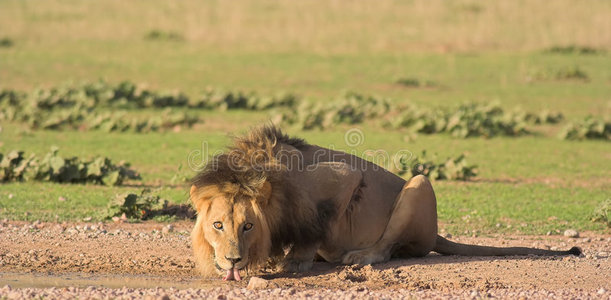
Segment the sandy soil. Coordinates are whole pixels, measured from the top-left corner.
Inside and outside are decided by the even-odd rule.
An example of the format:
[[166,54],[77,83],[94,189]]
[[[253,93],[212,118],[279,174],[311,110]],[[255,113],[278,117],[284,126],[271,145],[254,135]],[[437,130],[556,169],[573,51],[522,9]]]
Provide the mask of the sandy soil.
[[[169,225],[153,223],[135,224],[78,224],[32,223],[0,221],[0,298],[30,298],[38,296],[56,298],[168,298],[273,298],[280,297],[303,298],[403,298],[407,297],[466,298],[584,298],[611,299],[611,235],[581,233],[579,238],[570,238],[558,235],[536,236],[451,237],[454,241],[501,246],[524,246],[565,249],[575,245],[581,247],[585,253],[582,257],[503,257],[495,258],[443,256],[434,254],[418,259],[401,259],[371,266],[350,266],[316,263],[312,271],[300,274],[244,274],[246,278],[239,282],[224,282],[220,279],[202,280],[195,274],[189,240],[190,222]],[[249,287],[253,275],[258,276]]]

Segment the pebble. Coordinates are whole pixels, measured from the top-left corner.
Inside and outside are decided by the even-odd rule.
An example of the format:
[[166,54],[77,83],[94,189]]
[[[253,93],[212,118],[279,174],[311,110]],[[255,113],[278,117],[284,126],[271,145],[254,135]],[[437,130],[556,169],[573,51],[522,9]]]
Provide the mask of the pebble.
[[571,238],[578,238],[579,236],[579,232],[573,229],[568,229],[564,231],[564,236]]
[[251,278],[248,284],[247,288],[251,290],[264,289],[275,287],[275,283],[273,286],[268,280],[258,277],[251,277]]
[[252,291],[248,289],[236,288],[232,290],[210,289],[176,289],[170,288],[134,289],[130,288],[112,289],[98,287],[78,288],[48,288],[44,289],[28,288],[12,289],[5,287],[0,290],[3,297],[9,299],[40,298],[65,299],[77,298],[92,299],[108,298],[129,299],[215,299],[223,300],[228,299],[322,299],[398,299],[421,298],[451,299],[455,298],[466,299],[495,298],[508,299],[536,299],[565,298],[596,298],[607,299],[609,295],[607,290],[603,288],[589,292],[574,290],[561,290],[557,291],[535,290],[523,291],[512,289],[489,290],[482,294],[477,291],[466,290],[453,292],[432,290],[422,291],[396,290],[383,290],[359,292],[325,288],[321,289],[298,291],[291,289],[272,289]]
[[169,233],[173,232],[174,230],[174,226],[170,224],[167,225],[162,228],[162,233],[166,234]]
[[602,251],[597,253],[597,258],[605,258],[609,257],[609,253],[607,252]]

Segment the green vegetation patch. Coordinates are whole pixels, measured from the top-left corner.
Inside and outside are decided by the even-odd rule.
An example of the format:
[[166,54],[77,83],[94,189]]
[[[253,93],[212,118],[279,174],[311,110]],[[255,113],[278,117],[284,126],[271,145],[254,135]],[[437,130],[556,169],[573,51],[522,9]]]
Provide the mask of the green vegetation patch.
[[430,134],[446,132],[454,137],[463,138],[483,136],[484,137],[491,137],[499,135],[510,136],[517,136],[529,133],[526,128],[527,122],[531,118],[531,114],[516,114],[507,112],[501,108],[498,104],[487,104],[470,103],[459,106],[456,110],[437,110],[412,108],[410,109],[405,109],[403,114],[391,120],[389,124],[391,128],[408,128],[413,131],[420,133]]
[[567,46],[554,46],[549,48],[544,51],[545,53],[560,54],[565,54],[592,55],[596,55],[605,54],[606,52],[605,50],[587,46],[582,46],[571,45]]
[[606,224],[607,227],[611,228],[611,198],[609,198],[602,202],[601,202],[599,206],[595,209],[593,214],[592,221],[596,222],[600,222],[604,224]]
[[165,31],[156,29],[148,32],[144,37],[147,40],[156,40],[175,41],[184,41],[184,36],[176,32],[172,31]]
[[298,101],[298,97],[294,94],[290,93],[279,93],[274,96],[261,96],[253,92],[231,91],[225,91],[212,88],[209,87],[205,89],[201,96],[194,101],[190,103],[189,107],[196,108],[200,108],[225,111],[223,110],[238,109],[257,111],[280,107],[292,107],[296,105]]
[[57,147],[53,147],[41,160],[32,154],[26,158],[23,151],[12,151],[5,155],[0,153],[0,182],[19,181],[45,181],[61,183],[89,183],[109,185],[121,185],[126,179],[135,180],[141,179],[139,174],[130,167],[129,163],[122,162],[114,165],[110,159],[103,157],[97,157],[91,160],[83,160],[77,157],[63,158],[58,154],[59,150]]
[[560,139],[573,140],[596,139],[603,139],[601,140],[611,141],[611,122],[589,116],[584,119],[579,121],[573,122],[569,124],[564,128],[560,134]]
[[328,129],[341,124],[359,124],[372,120],[381,120],[385,127],[391,129],[405,128],[415,132],[427,134],[448,133],[452,136],[459,138],[505,136],[518,136],[530,133],[526,127],[530,125],[559,123],[564,118],[562,113],[545,110],[538,113],[525,112],[520,110],[510,111],[505,110],[497,103],[467,103],[454,108],[422,108],[412,104],[398,104],[390,99],[349,92],[336,100],[324,103],[302,103],[289,109],[276,114],[273,118],[274,122],[287,124],[295,126],[302,130],[321,129]]
[[358,124],[376,118],[381,118],[390,113],[394,106],[389,99],[375,97],[375,96],[364,95],[352,92],[347,92],[337,100],[324,103],[310,103],[304,102],[299,105],[279,113],[273,119],[278,123],[284,123],[298,126],[301,130],[322,129],[328,129],[339,124]]
[[32,114],[31,110],[48,110],[72,108],[101,109],[134,109],[179,107],[213,109],[220,110],[233,109],[262,110],[282,106],[293,106],[298,99],[294,94],[280,93],[275,96],[261,96],[254,92],[228,91],[211,88],[206,88],[200,97],[190,98],[182,92],[176,90],[162,91],[147,88],[143,85],[139,85],[129,81],[124,81],[114,84],[101,80],[96,82],[77,84],[66,83],[62,85],[44,89],[35,89],[29,92],[24,92],[8,89],[0,90],[0,104],[3,109],[10,108]]
[[5,37],[6,38],[0,38],[0,48],[8,48],[13,46],[14,44],[13,40]]
[[[114,85],[101,81],[74,86],[69,84],[47,89],[37,89],[29,93],[7,90],[0,90],[0,120],[26,123],[31,129],[63,130],[68,129],[91,130],[101,130],[107,132],[131,132],[142,133],[172,129],[178,126],[189,127],[201,121],[193,112],[173,111],[169,108],[189,108],[224,111],[229,109],[262,110],[283,106],[290,107],[296,104],[297,97],[291,94],[280,94],[276,96],[266,97],[251,93],[236,91],[224,91],[208,88],[198,99],[190,99],[182,93],[177,91],[163,92],[147,89],[127,81]],[[147,117],[137,117],[127,114],[131,111],[145,108],[155,109],[166,108],[162,113]]]
[[398,167],[394,172],[398,175],[404,178],[419,175],[423,175],[432,180],[459,180],[466,181],[476,176],[477,176],[477,166],[468,164],[465,154],[462,154],[455,158],[449,158],[446,160],[440,162],[435,156],[432,158],[428,158],[424,149],[421,156],[413,158],[406,155],[401,155],[395,158],[395,163]]
[[117,218],[137,220],[145,220],[154,218],[168,220],[168,218],[186,218],[191,219],[195,217],[195,212],[189,204],[178,205],[170,204],[169,200],[162,199],[159,195],[153,192],[149,189],[144,189],[139,193],[128,193],[116,195],[109,203],[104,217],[106,220]]
[[589,81],[591,79],[589,74],[579,66],[573,66],[571,67],[559,67],[549,68],[542,70],[537,70],[531,71],[527,77],[527,81],[548,81],[553,80],[560,81],[571,80],[585,82]]
[[423,81],[416,78],[412,78],[411,77],[407,78],[400,78],[395,81],[395,83],[401,86],[411,88],[433,88],[438,87],[438,85],[435,81],[425,80]]

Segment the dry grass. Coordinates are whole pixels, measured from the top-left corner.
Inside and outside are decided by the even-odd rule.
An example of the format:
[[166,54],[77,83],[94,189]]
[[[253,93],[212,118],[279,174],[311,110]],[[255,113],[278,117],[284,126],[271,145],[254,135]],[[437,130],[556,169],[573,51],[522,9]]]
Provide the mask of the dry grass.
[[604,0],[575,1],[571,0],[540,1],[534,0],[473,1],[415,0],[409,1],[387,0],[348,1],[342,0],[278,1],[266,0],[216,1],[107,0],[101,1],[59,0],[33,1],[5,0],[0,3],[0,26],[3,35],[24,40],[31,43],[78,40],[119,40],[142,39],[148,31],[156,29],[179,33],[190,42],[220,50],[238,49],[252,51],[298,51],[322,53],[433,51],[441,52],[492,51],[527,51],[562,45],[581,45],[607,49],[611,48],[611,2]]

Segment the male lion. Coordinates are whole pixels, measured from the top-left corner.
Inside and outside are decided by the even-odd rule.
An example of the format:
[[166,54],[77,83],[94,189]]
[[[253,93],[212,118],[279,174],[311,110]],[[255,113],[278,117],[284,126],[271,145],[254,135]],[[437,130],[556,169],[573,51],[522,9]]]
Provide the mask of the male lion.
[[350,154],[308,144],[302,139],[288,137],[275,127],[270,125],[253,129],[245,136],[236,138],[228,152],[216,156],[192,181],[190,198],[198,214],[192,234],[193,251],[200,272],[207,277],[223,273],[225,280],[241,280],[240,270],[246,269],[255,270],[265,265],[270,259],[279,261],[282,271],[304,271],[310,269],[316,256],[330,262],[349,264],[369,264],[387,261],[392,257],[422,257],[433,251],[443,254],[477,256],[508,255],[578,255],[582,252],[576,246],[567,251],[553,251],[523,247],[501,248],[455,243],[437,235],[436,197],[430,183],[425,176],[416,176],[407,181],[372,163]]

